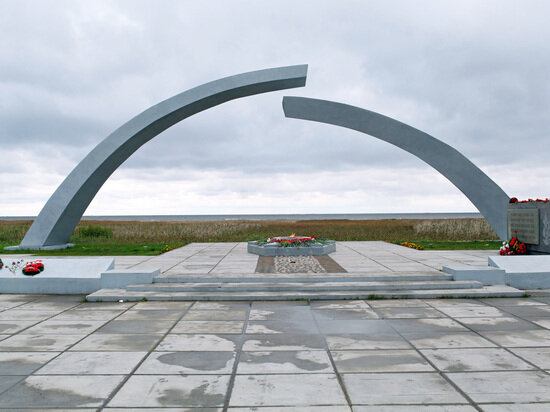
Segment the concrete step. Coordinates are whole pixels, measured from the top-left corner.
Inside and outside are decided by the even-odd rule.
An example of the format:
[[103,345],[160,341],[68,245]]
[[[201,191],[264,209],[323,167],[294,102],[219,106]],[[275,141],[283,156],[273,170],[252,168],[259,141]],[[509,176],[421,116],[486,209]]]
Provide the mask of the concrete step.
[[451,274],[433,271],[433,272],[391,273],[384,272],[374,273],[300,273],[264,273],[260,274],[256,273],[208,274],[163,274],[155,277],[153,283],[183,283],[188,282],[192,283],[207,282],[241,283],[260,282],[279,282],[283,283],[294,282],[320,282],[327,281],[346,282],[369,281],[377,282],[396,281],[427,281],[452,280],[453,278]]
[[378,290],[299,292],[294,291],[278,292],[269,291],[247,292],[166,292],[144,291],[129,291],[122,289],[103,289],[87,296],[87,301],[139,301],[143,300],[154,301],[245,301],[272,300],[324,300],[357,299],[438,298],[470,298],[493,297],[520,297],[524,295],[524,291],[502,285],[489,286],[478,288],[456,289],[420,290]]
[[175,292],[254,292],[269,291],[273,292],[292,291],[300,292],[305,291],[310,291],[314,292],[323,291],[360,291],[367,290],[371,291],[382,290],[418,290],[441,289],[457,289],[478,288],[482,287],[482,283],[475,281],[407,281],[383,282],[335,282],[328,281],[324,282],[294,282],[284,283],[280,282],[222,283],[215,282],[209,283],[205,282],[197,283],[168,283],[138,284],[130,285],[125,288],[129,291],[147,291],[164,293]]

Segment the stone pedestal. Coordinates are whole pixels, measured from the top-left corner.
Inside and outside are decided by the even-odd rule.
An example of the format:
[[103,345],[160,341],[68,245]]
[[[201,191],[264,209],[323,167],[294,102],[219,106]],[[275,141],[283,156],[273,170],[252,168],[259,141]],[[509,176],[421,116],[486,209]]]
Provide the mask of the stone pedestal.
[[550,202],[531,202],[527,203],[521,203],[509,204],[508,209],[508,239],[516,235],[520,241],[526,243],[528,252],[532,254],[550,254]]

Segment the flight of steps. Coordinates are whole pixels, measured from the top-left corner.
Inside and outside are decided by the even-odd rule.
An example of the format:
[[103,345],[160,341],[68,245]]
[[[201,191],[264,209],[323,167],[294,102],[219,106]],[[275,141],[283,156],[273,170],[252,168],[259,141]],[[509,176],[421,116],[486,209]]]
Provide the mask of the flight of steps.
[[87,301],[135,301],[146,300],[150,301],[203,300],[238,300],[242,301],[265,300],[278,300],[357,299],[404,298],[477,297],[515,297],[523,295],[523,291],[503,285],[493,286],[483,286],[479,281],[454,281],[453,276],[442,272],[418,272],[410,273],[327,273],[307,274],[303,273],[283,274],[279,273],[243,274],[177,274],[156,276],[151,284],[132,284],[123,289],[102,289],[87,296]]

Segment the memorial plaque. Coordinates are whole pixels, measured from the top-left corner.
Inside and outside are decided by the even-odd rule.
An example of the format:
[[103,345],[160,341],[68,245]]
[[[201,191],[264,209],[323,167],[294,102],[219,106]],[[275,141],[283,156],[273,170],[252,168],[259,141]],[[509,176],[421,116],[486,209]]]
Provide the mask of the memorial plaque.
[[508,237],[510,238],[515,235],[516,235],[521,242],[537,245],[539,244],[539,209],[516,209],[514,210],[508,209]]

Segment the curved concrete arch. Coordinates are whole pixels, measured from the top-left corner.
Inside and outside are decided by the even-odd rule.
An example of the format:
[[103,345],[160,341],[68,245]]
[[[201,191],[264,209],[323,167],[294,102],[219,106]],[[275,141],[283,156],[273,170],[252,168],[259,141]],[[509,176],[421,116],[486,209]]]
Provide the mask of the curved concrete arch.
[[507,239],[507,206],[509,199],[508,195],[491,179],[468,159],[455,149],[447,144],[415,128],[383,115],[353,106],[330,101],[299,97],[285,97],[283,99],[283,109],[286,117],[320,122],[344,127],[370,135],[392,144],[416,156],[437,170],[467,196],[485,218],[499,237],[503,239]]
[[123,125],[98,144],[72,171],[49,199],[17,248],[22,249],[30,249],[53,248],[66,245],[71,235],[86,209],[101,187],[113,172],[140,147],[166,129],[192,115],[225,102],[242,97],[273,91],[305,86],[308,65],[293,66],[274,68],[240,74],[213,81],[186,91],[152,106]]

